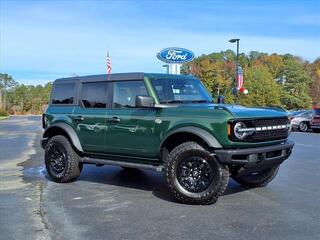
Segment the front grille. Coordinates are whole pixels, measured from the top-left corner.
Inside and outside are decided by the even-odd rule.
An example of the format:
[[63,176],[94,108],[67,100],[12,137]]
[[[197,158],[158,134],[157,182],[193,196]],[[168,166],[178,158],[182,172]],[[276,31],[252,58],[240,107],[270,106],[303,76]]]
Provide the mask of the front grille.
[[[280,139],[284,139],[288,137],[289,132],[288,128],[284,128],[280,129],[274,129],[262,131],[255,131],[244,139],[242,140],[237,139],[233,134],[233,130],[231,136],[231,140],[235,141],[252,142],[258,142],[276,140]],[[248,128],[260,128],[273,126],[277,126],[281,125],[281,126],[290,124],[290,122],[288,118],[272,118],[268,119],[259,119],[245,120],[241,120],[246,126]],[[234,121],[232,124],[232,130],[234,125],[234,124],[239,121]]]
[[266,126],[281,125],[285,125],[290,123],[288,118],[274,118],[270,119],[262,119],[246,120],[245,123],[249,123],[251,126],[256,127]]

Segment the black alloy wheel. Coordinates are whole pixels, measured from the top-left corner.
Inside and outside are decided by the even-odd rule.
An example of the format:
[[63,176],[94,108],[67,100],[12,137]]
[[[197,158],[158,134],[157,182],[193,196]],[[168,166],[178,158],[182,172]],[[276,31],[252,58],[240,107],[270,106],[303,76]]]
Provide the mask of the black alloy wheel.
[[210,165],[207,160],[201,157],[196,156],[192,156],[185,159],[180,163],[177,169],[177,177],[179,182],[184,189],[190,192],[197,193],[201,192],[205,190],[209,187],[212,182],[214,176],[212,167]]
[[50,143],[50,146],[48,146],[48,154],[50,158],[50,166],[53,172],[58,175],[61,174],[62,174],[66,167],[67,161],[68,160],[66,151],[64,147],[61,143],[57,142],[53,142],[55,143]]
[[167,183],[171,192],[176,199],[177,200],[182,203],[193,204],[211,204],[217,201],[217,200],[224,192],[228,184],[230,174],[226,166],[220,164],[214,156],[204,147],[199,144],[200,143],[189,141],[191,142],[185,142],[175,147],[169,154],[164,164],[164,169]]

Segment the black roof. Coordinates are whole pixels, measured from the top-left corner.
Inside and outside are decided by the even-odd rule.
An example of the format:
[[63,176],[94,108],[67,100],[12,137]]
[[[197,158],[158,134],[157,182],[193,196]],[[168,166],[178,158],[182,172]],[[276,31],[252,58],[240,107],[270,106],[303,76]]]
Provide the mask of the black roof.
[[80,76],[65,78],[61,78],[54,81],[54,83],[59,82],[68,82],[73,81],[71,82],[78,81],[82,82],[103,81],[107,81],[105,80],[112,81],[120,81],[137,80],[141,80],[145,78],[143,77],[162,78],[168,78],[168,77],[173,79],[178,78],[196,78],[191,75],[181,75],[169,74],[151,73],[135,72],[133,73],[117,73],[108,75],[106,74],[96,75]]

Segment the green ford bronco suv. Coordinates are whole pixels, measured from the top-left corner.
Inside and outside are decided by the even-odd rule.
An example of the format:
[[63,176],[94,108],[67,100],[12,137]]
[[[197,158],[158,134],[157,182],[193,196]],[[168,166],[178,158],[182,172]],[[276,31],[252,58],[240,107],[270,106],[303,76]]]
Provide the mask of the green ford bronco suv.
[[163,171],[170,190],[177,200],[184,203],[201,204],[214,203],[225,191],[230,176],[241,185],[248,187],[259,187],[267,185],[276,175],[280,164],[290,156],[294,143],[287,139],[291,129],[290,121],[284,112],[265,108],[248,108],[236,105],[214,104],[212,98],[198,79],[189,75],[149,74],[144,73],[129,73],[123,74],[99,75],[59,79],[54,82],[49,106],[43,116],[42,124],[45,130],[40,144],[45,150],[45,164],[49,176],[56,182],[67,182],[75,180],[80,174],[83,164],[110,165],[118,165],[124,168],[144,168]]

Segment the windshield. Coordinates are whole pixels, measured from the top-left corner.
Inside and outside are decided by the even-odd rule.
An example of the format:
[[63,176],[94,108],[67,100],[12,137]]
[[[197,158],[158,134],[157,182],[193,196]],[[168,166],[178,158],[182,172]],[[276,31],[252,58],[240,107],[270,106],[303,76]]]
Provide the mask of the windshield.
[[301,113],[295,116],[300,117],[311,117],[312,116],[312,112],[303,112]]
[[202,84],[198,79],[185,79],[152,79],[151,82],[158,96],[160,103],[213,103],[212,99],[205,88]]

